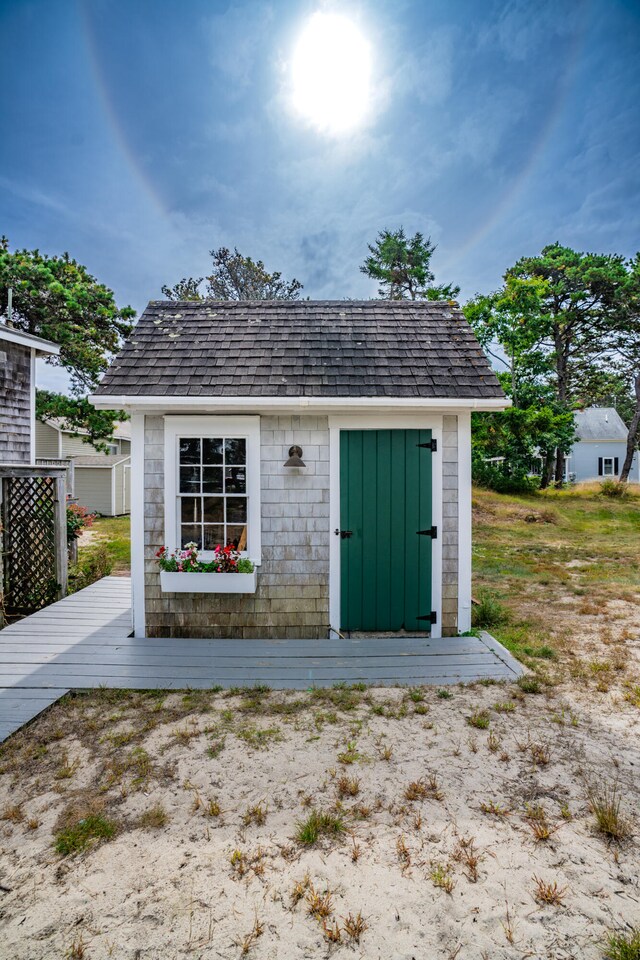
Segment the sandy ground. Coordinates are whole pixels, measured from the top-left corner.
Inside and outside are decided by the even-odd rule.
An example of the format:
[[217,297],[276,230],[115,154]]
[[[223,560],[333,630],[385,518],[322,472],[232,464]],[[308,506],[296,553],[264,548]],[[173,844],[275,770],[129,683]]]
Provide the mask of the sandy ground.
[[[527,694],[516,685],[453,687],[447,700],[432,688],[251,695],[172,694],[165,697],[96,693],[61,704],[11,741],[1,757],[0,796],[0,956],[19,960],[54,958],[257,958],[362,957],[401,960],[432,958],[602,958],[607,932],[640,923],[640,710],[614,693],[583,689]],[[631,836],[614,843],[598,832],[588,797],[615,784]],[[113,838],[93,842],[81,853],[62,856],[53,845],[62,828],[97,814],[116,827]],[[297,827],[314,810],[340,820],[343,830],[308,847],[296,837]],[[537,880],[557,886],[559,904],[538,901]],[[143,824],[159,804],[167,822],[157,826]],[[360,914],[367,926],[361,934],[350,925]]]

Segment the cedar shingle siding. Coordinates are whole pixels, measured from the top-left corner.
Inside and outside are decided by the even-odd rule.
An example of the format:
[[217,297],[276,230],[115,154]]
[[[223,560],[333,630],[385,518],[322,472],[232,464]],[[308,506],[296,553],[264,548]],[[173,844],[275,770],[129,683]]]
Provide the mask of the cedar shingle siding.
[[0,344],[0,399],[0,463],[30,463],[30,452],[31,420],[30,413],[31,398],[30,387],[30,348],[1,339]]
[[[301,416],[261,416],[262,561],[256,595],[188,594],[161,593],[156,551],[164,544],[164,424],[162,416],[146,416],[145,421],[145,588],[147,633],[148,637],[299,638],[320,639],[328,636],[329,619],[329,433],[327,417]],[[282,468],[283,450],[296,440],[302,441],[307,468],[300,476],[284,475]]]
[[503,398],[502,390],[460,309],[446,302],[368,301],[150,302],[126,346],[106,373],[96,394],[181,396],[318,397]]

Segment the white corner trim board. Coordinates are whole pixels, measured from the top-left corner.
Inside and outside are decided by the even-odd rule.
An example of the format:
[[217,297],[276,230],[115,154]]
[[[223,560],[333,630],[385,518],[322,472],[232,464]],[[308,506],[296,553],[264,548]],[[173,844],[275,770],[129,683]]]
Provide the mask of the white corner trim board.
[[[261,493],[260,470],[260,416],[179,416],[167,415],[164,419],[165,544],[170,554],[179,546],[177,515],[178,487],[178,441],[180,437],[231,436],[246,439],[247,471],[247,556],[258,566],[261,562]],[[202,551],[203,560],[209,558],[214,554]]]
[[458,418],[458,631],[463,634],[471,629],[472,557],[472,500],[471,447],[471,418],[469,413],[461,413]]
[[134,413],[131,418],[132,432],[131,459],[130,521],[131,527],[131,568],[132,590],[133,622],[134,636],[139,637],[146,637],[145,604],[145,513],[145,416],[141,413]]
[[[386,416],[373,414],[369,417],[357,416],[329,416],[330,502],[330,530],[340,529],[340,430],[431,429],[433,438],[437,441],[437,450],[433,453],[432,492],[433,496],[432,523],[442,530],[442,416],[417,413],[401,416],[396,413]],[[330,627],[339,630],[341,611],[340,537],[330,536],[329,599]],[[437,622],[431,627],[431,636],[439,639],[442,635],[442,538],[440,535],[433,543],[432,566],[432,607],[437,613]]]
[[264,397],[220,396],[216,397],[196,396],[109,395],[91,395],[88,399],[98,409],[124,408],[130,410],[165,412],[182,410],[197,413],[212,411],[247,411],[298,410],[302,409],[328,412],[346,410],[378,411],[428,412],[437,410],[443,412],[503,410],[511,406],[511,401],[506,398],[447,398],[357,397]]

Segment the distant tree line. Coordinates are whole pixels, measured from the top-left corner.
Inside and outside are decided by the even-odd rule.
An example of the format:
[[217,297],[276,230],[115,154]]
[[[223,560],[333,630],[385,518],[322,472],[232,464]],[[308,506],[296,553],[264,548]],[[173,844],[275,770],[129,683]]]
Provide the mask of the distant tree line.
[[[505,272],[501,288],[489,294],[478,294],[462,307],[513,405],[506,412],[473,414],[473,460],[475,480],[500,489],[531,489],[531,467],[534,457],[542,458],[541,486],[563,482],[565,459],[575,440],[574,410],[587,405],[614,405],[628,426],[627,450],[619,480],[627,481],[640,430],[640,254],[630,260],[618,255],[582,253],[556,243],[545,247],[538,256],[523,257]],[[38,415],[63,417],[77,430],[88,431],[86,440],[100,446],[111,438],[114,424],[124,413],[96,411],[86,399],[133,328],[134,310],[116,305],[114,294],[67,254],[49,257],[36,250],[10,251],[7,238],[0,238],[0,314],[6,312],[9,287],[13,292],[13,323],[18,328],[61,344],[60,358],[51,360],[67,369],[71,380],[70,395],[38,390]],[[384,299],[437,300],[456,301],[461,289],[456,284],[438,284],[430,262],[437,247],[419,231],[409,238],[402,228],[380,231],[359,270],[378,284],[378,295]],[[161,291],[170,300],[298,300],[304,287],[301,282],[267,270],[264,263],[223,246],[211,251],[211,274],[200,277],[187,277]]]

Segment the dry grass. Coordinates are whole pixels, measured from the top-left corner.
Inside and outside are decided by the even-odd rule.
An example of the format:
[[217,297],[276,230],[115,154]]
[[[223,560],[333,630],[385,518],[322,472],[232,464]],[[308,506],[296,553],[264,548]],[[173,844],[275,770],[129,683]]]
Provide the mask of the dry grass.
[[619,784],[615,783],[606,783],[598,788],[591,788],[588,794],[589,806],[595,818],[597,829],[607,840],[620,842],[631,836],[631,823],[622,811],[622,802]]
[[532,879],[534,886],[534,898],[538,903],[547,905],[558,906],[562,905],[566,894],[566,887],[559,888],[556,881],[548,882],[534,875]]

